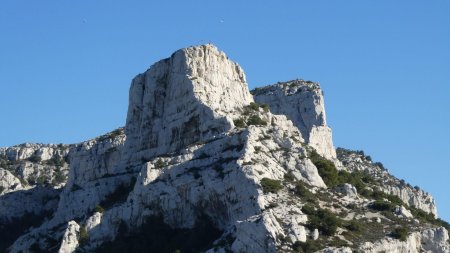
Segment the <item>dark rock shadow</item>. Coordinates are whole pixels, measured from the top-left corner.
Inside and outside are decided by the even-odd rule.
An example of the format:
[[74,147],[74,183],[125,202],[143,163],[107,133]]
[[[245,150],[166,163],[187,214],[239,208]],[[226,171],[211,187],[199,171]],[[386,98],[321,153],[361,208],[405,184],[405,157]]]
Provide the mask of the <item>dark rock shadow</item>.
[[48,187],[37,186],[37,187],[27,190],[21,190],[8,193],[0,197],[0,252],[7,252],[7,248],[13,244],[16,239],[17,239],[32,227],[37,227],[52,216],[56,208],[61,190]]

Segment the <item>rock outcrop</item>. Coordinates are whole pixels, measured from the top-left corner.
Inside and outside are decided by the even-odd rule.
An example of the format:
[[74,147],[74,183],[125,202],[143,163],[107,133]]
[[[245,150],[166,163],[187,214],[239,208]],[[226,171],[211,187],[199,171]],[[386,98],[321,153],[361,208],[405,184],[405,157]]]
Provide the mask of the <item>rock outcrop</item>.
[[327,127],[323,93],[318,83],[301,80],[294,80],[286,82],[280,82],[276,84],[252,90],[255,100],[260,103],[269,105],[272,113],[285,115],[294,122],[295,126],[299,129],[307,144],[316,149],[318,153],[328,159],[336,159],[336,152],[333,145],[331,128]]
[[[398,181],[366,160],[355,162],[351,151],[337,156],[331,139],[331,129],[327,126],[322,92],[316,83],[298,80],[262,88],[249,92],[242,69],[211,44],[178,50],[170,58],[159,61],[132,80],[126,126],[103,136],[82,143],[66,146],[36,146],[29,144],[22,147],[0,149],[2,160],[0,182],[3,192],[0,196],[0,218],[8,221],[5,225],[18,225],[16,218],[25,217],[24,213],[11,217],[12,208],[27,210],[15,196],[39,194],[48,190],[53,198],[45,201],[39,196],[32,208],[50,213],[0,245],[0,251],[9,247],[9,252],[140,252],[144,251],[161,252],[310,252],[350,252],[354,249],[371,252],[385,250],[418,252],[422,250],[443,252],[448,249],[446,222],[425,215],[435,213],[434,201],[427,204],[419,192],[412,192],[408,200],[383,183]],[[58,183],[51,184],[62,171],[68,178]],[[41,182],[29,184],[30,175],[37,175]],[[402,224],[406,230],[397,231],[398,224]],[[416,201],[405,202],[416,196]]]
[[1,252],[29,228],[33,226],[38,226],[44,221],[52,216],[57,207],[61,191],[67,180],[67,176],[69,169],[67,154],[71,146],[67,145],[23,144],[7,148],[0,148],[0,238],[0,250]]
[[75,252],[79,244],[78,240],[80,232],[80,226],[74,221],[70,221],[68,224],[67,228],[64,233],[62,240],[61,245],[58,251],[58,253],[70,253]]
[[215,136],[229,131],[233,126],[233,119],[238,109],[253,102],[253,98],[248,90],[243,70],[236,64],[230,61],[225,54],[212,45],[203,45],[203,46],[187,48],[175,52],[170,58],[162,60],[154,64],[150,69],[134,78],[130,90],[130,101],[127,118],[126,133],[128,139],[124,149],[127,163],[134,162],[138,163],[143,159],[176,151],[190,144],[209,140]]
[[449,237],[448,232],[445,228],[441,227],[437,228],[424,230],[421,234],[421,238],[422,250],[426,252],[439,253],[446,253],[450,252]]
[[15,177],[11,172],[5,169],[1,168],[0,169],[0,190],[1,188],[0,194],[2,195],[7,193],[16,191],[22,189],[23,189],[23,187],[19,179],[20,178]]
[[30,213],[38,215],[44,213],[52,212],[56,207],[58,200],[59,194],[67,179],[67,175],[69,170],[68,164],[65,159],[69,150],[69,146],[65,145],[24,144],[8,148],[0,148],[0,223],[4,223],[14,218],[19,218],[25,214]]
[[450,249],[448,245],[448,232],[443,228],[438,228],[436,229],[429,229],[425,230],[421,233],[416,232],[411,234],[403,241],[396,240],[391,238],[378,241],[374,243],[367,242],[360,248],[365,252],[373,253],[380,252],[384,252],[401,253],[405,252],[416,253],[422,252],[443,253],[448,253]]
[[71,145],[65,145],[61,144],[57,145],[53,144],[48,145],[44,144],[38,144],[26,143],[16,146],[4,148],[0,148],[0,156],[5,157],[11,161],[16,161],[30,159],[30,158],[34,160],[43,161],[49,160],[57,156],[64,157],[67,153]]
[[355,152],[344,149],[338,149],[338,158],[349,171],[362,171],[368,173],[376,180],[383,182],[382,191],[397,196],[408,205],[420,209],[437,217],[437,210],[434,198],[429,194],[417,187],[413,187],[405,182],[394,177],[387,171],[381,163],[375,163],[371,161],[370,157],[365,156],[363,152]]

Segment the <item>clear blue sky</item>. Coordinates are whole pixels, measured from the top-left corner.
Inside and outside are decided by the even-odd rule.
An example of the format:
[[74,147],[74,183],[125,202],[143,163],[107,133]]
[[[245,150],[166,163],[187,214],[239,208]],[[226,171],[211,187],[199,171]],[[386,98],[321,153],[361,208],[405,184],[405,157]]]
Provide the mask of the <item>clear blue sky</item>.
[[329,123],[333,129],[336,146],[362,150],[384,164],[395,175],[432,193],[436,197],[441,217],[450,220],[450,150],[448,146],[450,142],[450,0],[416,1],[385,0],[371,1],[352,0],[340,1],[181,1],[45,0],[41,1],[1,0],[0,5],[0,147],[27,142],[58,143],[73,143],[89,139],[124,125],[126,115],[129,85],[132,78],[158,60],[167,57],[177,49],[192,45],[212,42],[244,67],[251,88],[297,77],[320,82],[324,90]]

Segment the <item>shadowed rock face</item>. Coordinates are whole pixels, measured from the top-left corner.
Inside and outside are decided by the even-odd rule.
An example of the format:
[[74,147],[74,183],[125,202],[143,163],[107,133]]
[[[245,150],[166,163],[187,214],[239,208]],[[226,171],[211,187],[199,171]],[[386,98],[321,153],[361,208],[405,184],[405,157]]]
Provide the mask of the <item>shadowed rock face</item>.
[[0,241],[0,252],[7,252],[6,250],[18,237],[27,232],[30,227],[37,227],[52,216],[57,207],[62,189],[66,182],[69,168],[66,158],[70,148],[68,145],[59,145],[31,144],[28,143],[6,148],[0,148]]
[[[384,201],[384,197],[396,202],[398,209],[407,214],[411,205],[433,213],[434,202],[424,205],[420,196],[409,206],[391,194],[400,194],[381,183],[397,181],[370,161],[355,162],[351,151],[337,160],[332,142],[331,129],[327,126],[322,92],[315,82],[296,80],[256,89],[249,93],[242,69],[214,46],[209,44],[177,50],[170,58],[159,61],[133,79],[130,90],[128,114],[125,128],[79,144],[68,146],[61,151],[55,146],[50,145],[38,152],[30,144],[21,148],[0,148],[0,165],[6,164],[7,170],[0,168],[0,185],[5,189],[0,195],[1,208],[0,221],[9,217],[4,210],[18,209],[27,210],[17,199],[25,195],[35,200],[33,206],[42,216],[47,209],[53,214],[45,219],[40,216],[23,226],[32,224],[35,228],[16,227],[18,232],[0,244],[4,248],[13,243],[10,252],[124,252],[175,252],[178,248],[182,252],[291,252],[301,250],[322,249],[328,245],[344,245],[341,239],[349,231],[352,247],[371,252],[394,250],[408,252],[427,250],[442,252],[448,250],[448,232],[435,224],[445,224],[426,216],[434,224],[411,219],[412,214],[399,218],[388,212],[384,214],[368,212],[374,200]],[[60,168],[68,169],[68,180],[51,189],[23,185],[16,172],[46,174],[40,161],[62,155],[71,163]],[[403,241],[391,238],[388,233],[397,226],[395,221],[415,229]],[[32,158],[38,164],[12,166],[13,161]],[[352,252],[351,247],[326,248],[321,252]],[[374,230],[356,232],[352,230],[367,226]],[[338,227],[344,232],[339,237],[332,231]],[[49,180],[56,178],[51,165]],[[334,164],[341,166],[344,171],[338,172]],[[14,227],[15,219],[4,227]],[[418,196],[416,192],[409,192],[408,197]],[[42,191],[41,198],[32,197]],[[349,225],[350,220],[361,223]],[[269,104],[269,108],[258,104]]]

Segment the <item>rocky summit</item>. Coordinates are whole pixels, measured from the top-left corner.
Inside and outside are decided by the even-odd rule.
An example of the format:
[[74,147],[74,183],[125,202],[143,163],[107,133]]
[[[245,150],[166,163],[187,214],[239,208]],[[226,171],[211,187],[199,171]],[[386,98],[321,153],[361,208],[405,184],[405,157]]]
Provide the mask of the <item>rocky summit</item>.
[[372,161],[364,152],[333,147],[331,128],[327,126],[323,93],[318,83],[302,80],[286,81],[249,91],[244,71],[213,45],[207,44],[178,50],[169,57],[158,62],[132,80],[126,125],[100,137],[77,144],[66,145],[24,144],[0,149],[0,252],[183,252],[206,252],[210,253],[241,252],[249,253],[276,252],[450,252],[448,232],[450,225],[438,217],[434,198],[424,191],[392,176],[381,163]]

